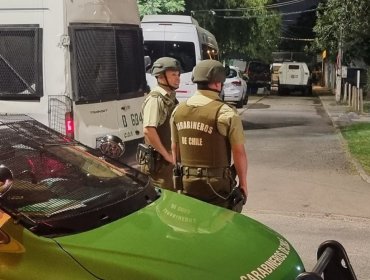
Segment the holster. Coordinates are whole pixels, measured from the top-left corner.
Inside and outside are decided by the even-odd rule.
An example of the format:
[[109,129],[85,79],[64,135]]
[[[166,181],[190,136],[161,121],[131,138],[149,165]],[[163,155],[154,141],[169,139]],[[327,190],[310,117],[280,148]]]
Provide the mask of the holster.
[[181,165],[177,163],[178,164],[175,164],[173,171],[173,179],[174,187],[176,191],[183,191],[183,184],[182,177],[183,175]]
[[235,184],[237,184],[236,180],[237,172],[236,174],[236,169],[234,165],[233,164],[230,168],[230,175],[232,182],[233,189],[232,190],[229,196],[229,209],[230,209],[239,213],[242,211],[243,206],[246,202],[247,198],[245,197],[244,193],[240,187]]
[[149,173],[155,173],[159,170],[160,166],[159,162],[160,158],[160,154],[151,146],[147,144],[141,143],[139,143],[137,149],[136,158],[139,165],[146,165]]
[[229,209],[239,213],[242,211],[243,206],[246,202],[246,198],[247,199],[244,194],[244,193],[239,186],[235,186],[231,192],[230,194],[229,201]]

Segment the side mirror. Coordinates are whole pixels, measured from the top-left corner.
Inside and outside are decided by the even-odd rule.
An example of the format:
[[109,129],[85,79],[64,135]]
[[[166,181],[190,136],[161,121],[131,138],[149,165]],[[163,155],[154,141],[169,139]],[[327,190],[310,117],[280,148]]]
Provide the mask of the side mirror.
[[125,145],[119,137],[112,135],[108,135],[102,138],[99,148],[103,155],[113,159],[117,159],[121,157],[125,151]]
[[12,185],[13,181],[13,175],[10,169],[4,165],[0,165],[0,198],[9,191]]

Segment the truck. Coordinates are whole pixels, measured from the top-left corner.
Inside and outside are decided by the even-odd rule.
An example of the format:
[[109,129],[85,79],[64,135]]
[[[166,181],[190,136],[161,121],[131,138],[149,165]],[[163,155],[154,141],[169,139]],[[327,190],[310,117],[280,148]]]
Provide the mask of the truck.
[[248,92],[249,94],[253,94],[257,93],[259,88],[265,88],[269,90],[271,81],[270,66],[269,64],[261,61],[255,60],[253,60],[248,62],[245,72],[245,74],[247,78]]
[[[190,97],[196,91],[196,86],[191,80],[192,71],[195,65],[200,61],[206,59],[219,59],[219,50],[216,38],[211,32],[201,27],[197,21],[192,16],[178,15],[145,15],[140,23],[143,30],[144,44],[144,55],[149,56],[152,63],[159,58],[165,56],[176,58],[180,63],[182,68],[179,87],[176,91],[178,100],[183,101]],[[150,73],[149,67],[146,76],[147,81],[150,88],[156,85],[156,79]]]
[[126,151],[125,158],[128,162],[134,162],[136,145],[143,140],[141,107],[146,89],[145,70],[143,50],[143,38],[137,4],[137,0],[105,0],[99,1],[77,0],[0,0],[0,113],[19,114],[26,114],[55,130],[92,148],[98,148],[101,138],[109,134],[121,139]]
[[301,91],[305,95],[312,95],[312,84],[311,79],[310,72],[306,63],[302,62],[283,62],[280,68],[279,67],[278,93],[280,95],[296,91]]

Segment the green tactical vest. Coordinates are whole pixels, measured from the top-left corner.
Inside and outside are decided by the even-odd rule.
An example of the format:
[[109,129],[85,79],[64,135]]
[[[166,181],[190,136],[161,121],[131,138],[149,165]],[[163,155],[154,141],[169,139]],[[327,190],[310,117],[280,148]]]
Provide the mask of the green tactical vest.
[[215,100],[208,104],[200,107],[190,106],[185,103],[179,105],[174,116],[174,122],[178,131],[178,143],[180,151],[181,163],[183,166],[212,168],[219,167],[225,167],[230,166],[231,151],[229,142],[227,138],[219,133],[217,129],[217,116],[218,112],[225,103]]
[[165,110],[162,114],[166,114],[166,118],[163,124],[160,124],[157,128],[157,132],[162,143],[165,148],[169,151],[171,150],[171,139],[170,120],[172,112],[178,103],[178,99],[172,99],[167,95],[163,95],[159,92],[153,91],[149,93],[149,95],[155,98],[160,102],[160,100],[163,102]]

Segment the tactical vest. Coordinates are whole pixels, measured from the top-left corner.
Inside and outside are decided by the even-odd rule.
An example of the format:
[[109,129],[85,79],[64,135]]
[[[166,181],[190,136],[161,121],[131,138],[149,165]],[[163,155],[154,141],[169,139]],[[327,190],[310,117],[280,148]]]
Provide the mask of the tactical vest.
[[163,145],[168,151],[171,150],[171,137],[170,124],[170,120],[172,112],[178,103],[177,99],[172,99],[167,95],[163,95],[159,92],[155,91],[153,91],[149,93],[149,95],[155,98],[157,98],[158,102],[163,102],[165,110],[165,112],[160,112],[166,114],[166,118],[163,124],[159,124],[157,128],[157,132],[161,141]]
[[231,151],[229,142],[227,138],[219,133],[217,129],[217,116],[220,109],[225,103],[215,100],[202,107],[190,106],[185,103],[181,103],[176,110],[174,117],[174,122],[177,128],[178,134],[178,143],[180,151],[181,163],[183,166],[196,167],[205,167],[209,168],[218,167],[225,167],[230,166]]

